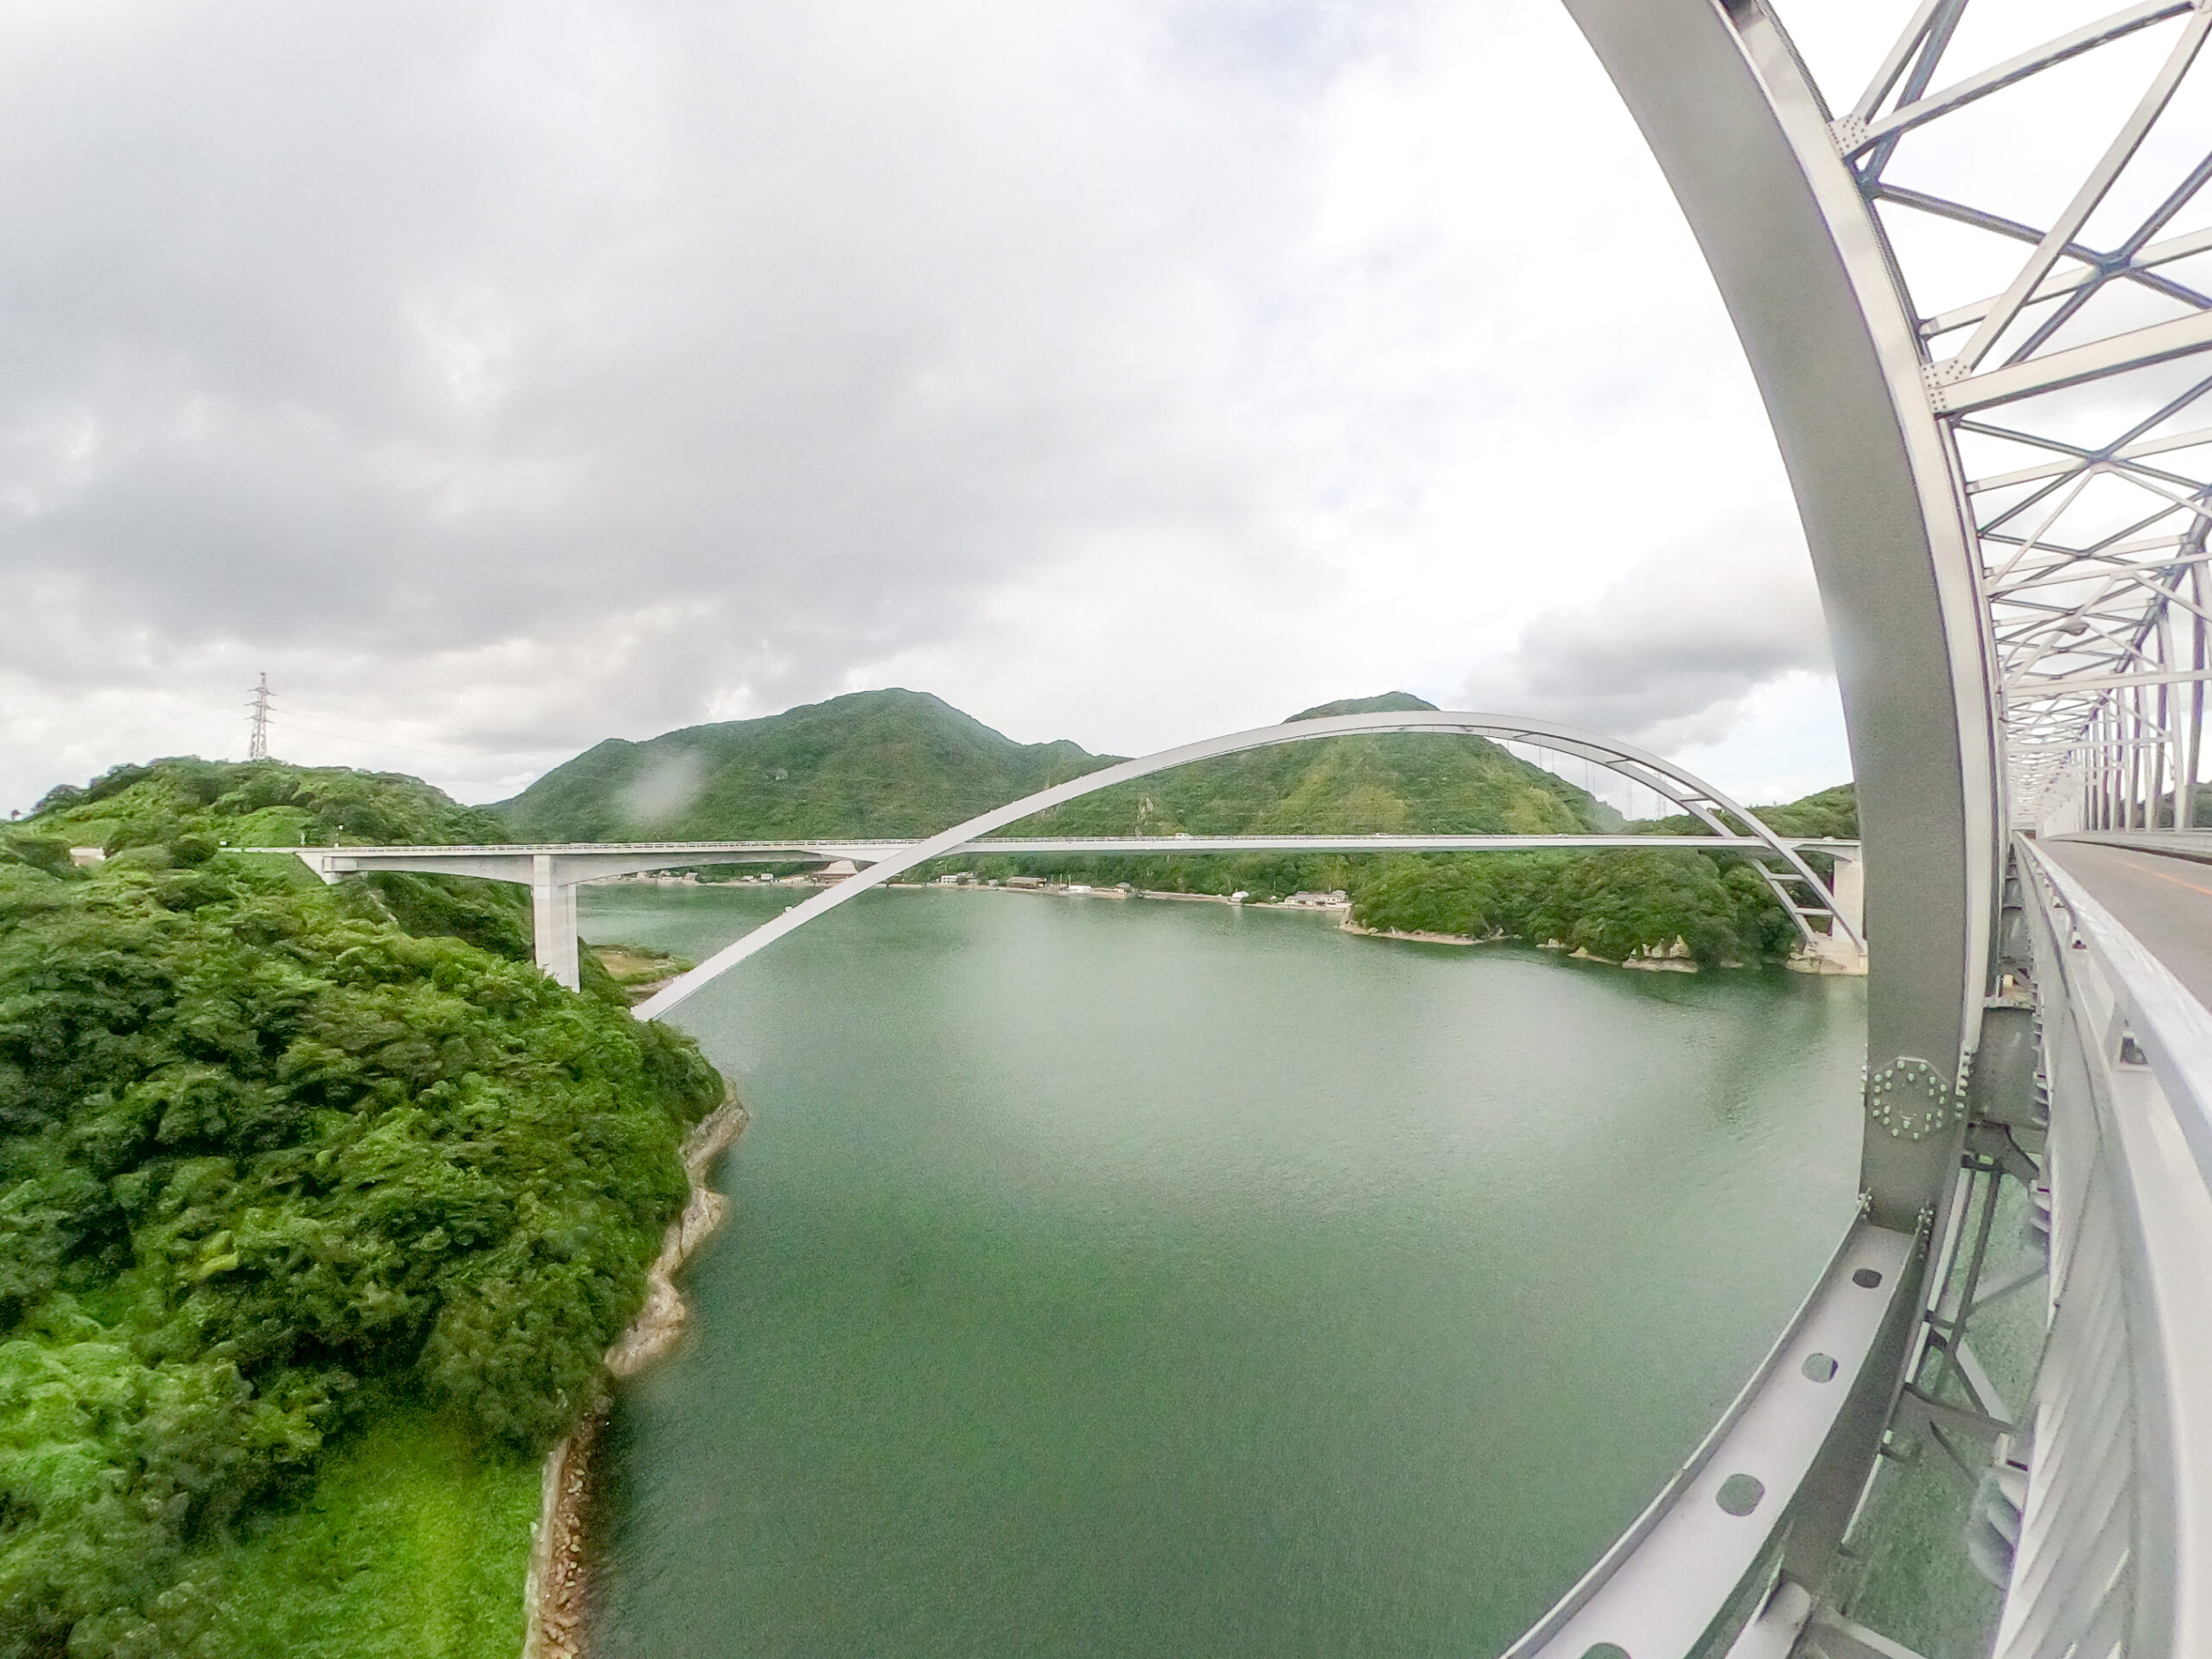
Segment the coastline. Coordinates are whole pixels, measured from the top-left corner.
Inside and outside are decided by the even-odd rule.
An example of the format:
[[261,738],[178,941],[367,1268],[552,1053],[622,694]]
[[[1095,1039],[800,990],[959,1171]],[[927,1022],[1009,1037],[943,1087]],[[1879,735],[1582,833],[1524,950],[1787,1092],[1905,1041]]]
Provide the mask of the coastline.
[[1462,946],[1471,946],[1490,942],[1468,936],[1423,931],[1411,931],[1370,928],[1353,922],[1348,913],[1339,926],[1343,931],[1362,937]]
[[892,881],[884,884],[886,890],[920,892],[965,892],[1120,900],[1132,899],[1183,903],[1205,903],[1304,913],[1349,915],[1350,904],[1295,904],[1286,901],[1237,899],[1227,894],[1133,887],[1077,886],[1073,887],[1053,882],[1026,887],[976,882],[952,884]]
[[673,1278],[727,1217],[730,1200],[708,1183],[714,1165],[742,1135],[750,1120],[732,1084],[726,1084],[725,1100],[690,1131],[680,1152],[690,1190],[684,1208],[666,1230],[662,1248],[648,1271],[647,1298],[636,1317],[608,1351],[597,1395],[575,1427],[547,1454],[541,1478],[541,1514],[535,1526],[524,1593],[525,1618],[522,1659],[582,1659],[588,1585],[585,1529],[594,1453],[613,1402],[608,1382],[634,1376],[671,1351],[689,1324],[690,1310]]

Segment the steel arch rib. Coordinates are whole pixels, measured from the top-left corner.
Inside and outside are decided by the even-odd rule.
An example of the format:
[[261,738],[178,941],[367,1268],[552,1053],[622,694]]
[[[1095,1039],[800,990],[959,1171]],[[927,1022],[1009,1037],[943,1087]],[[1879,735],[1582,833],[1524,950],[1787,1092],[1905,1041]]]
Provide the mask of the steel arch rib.
[[[1923,340],[1861,180],[1845,159],[1860,115],[1831,124],[1828,108],[1763,0],[1564,0],[1645,137],[1702,249],[1759,387],[1795,494],[1827,620],[1858,785],[1861,837],[1878,879],[1868,884],[1865,918],[1883,958],[1868,980],[1869,1071],[1909,1056],[1961,1083],[1979,1035],[1997,914],[2004,831],[1993,643],[1980,587],[1974,525],[1953,436],[1937,418]],[[1901,1384],[1928,1268],[1925,1250],[1909,1250],[1859,1381],[1792,1500],[1782,1571],[1800,1586],[1819,1583],[1847,1526]],[[1917,1141],[1893,1136],[1869,1113],[1861,1128],[1860,1185],[1865,1215],[1895,1236],[1920,1240],[1948,1205],[1962,1128]],[[1906,96],[1917,97],[1934,58],[1923,53]],[[1884,72],[1893,86],[1911,53],[1904,45]],[[1942,7],[1920,10],[1917,26],[1938,27]]]
[[[1869,1066],[1913,1055],[1951,1075],[1974,1044],[1987,972],[2001,842],[1991,654],[1963,487],[1923,382],[1923,351],[1871,210],[1830,130],[1827,111],[1778,26],[1757,0],[1565,0],[1649,143],[1700,244],[1758,383],[1797,501],[1834,643],[1869,864],[1880,871],[1866,896],[1867,931],[1882,942],[1882,963],[1869,982]],[[1868,1124],[1861,1175],[1877,1220],[1907,1229],[1945,1191],[1956,1154],[1948,1144],[1899,1142]]]
[[1736,817],[1816,892],[1826,892],[1802,856],[1745,809],[1716,788],[1656,754],[1571,728],[1538,720],[1459,711],[1409,711],[1326,716],[1241,731],[1125,761],[1020,798],[907,847],[784,912],[725,948],[635,1007],[639,1020],[659,1019],[728,969],[828,911],[918,865],[954,853],[976,838],[1068,801],[1174,767],[1250,750],[1332,737],[1422,733],[1529,741],[1595,760],[1653,787],[1717,831],[1727,833],[1719,814]]

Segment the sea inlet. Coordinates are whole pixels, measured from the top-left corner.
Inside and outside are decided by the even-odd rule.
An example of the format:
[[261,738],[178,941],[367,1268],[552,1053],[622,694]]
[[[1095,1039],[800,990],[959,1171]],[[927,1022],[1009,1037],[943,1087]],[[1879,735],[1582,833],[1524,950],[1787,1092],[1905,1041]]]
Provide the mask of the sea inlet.
[[[1510,946],[1459,948],[1351,937],[1311,914],[969,891],[869,893],[717,981],[678,1016],[737,1084],[754,1122],[721,1173],[736,1212],[686,1276],[696,1322],[683,1350],[621,1394],[604,1446],[594,1543],[594,1659],[818,1655],[976,1659],[1495,1655],[1574,1580],[1692,1450],[1808,1289],[1853,1212],[1865,982],[1764,972],[1637,973]],[[795,899],[788,889],[626,885],[585,890],[584,933],[702,956]]]

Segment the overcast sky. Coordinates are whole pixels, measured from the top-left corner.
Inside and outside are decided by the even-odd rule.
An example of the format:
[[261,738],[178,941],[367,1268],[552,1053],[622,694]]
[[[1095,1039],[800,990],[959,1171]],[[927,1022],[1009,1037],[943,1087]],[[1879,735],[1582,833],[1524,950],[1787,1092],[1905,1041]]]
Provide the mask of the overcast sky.
[[892,683],[933,691],[1013,736],[1135,753],[1384,689],[1572,721],[1665,749],[1754,799],[1799,794],[1848,772],[1815,598],[1778,460],[1725,314],[1653,162],[1557,0],[939,0],[939,3],[456,0],[323,4],[16,0],[0,30],[0,810],[128,759],[245,752],[246,688],[270,674],[280,757],[418,772],[469,799],[499,798],[588,745]]

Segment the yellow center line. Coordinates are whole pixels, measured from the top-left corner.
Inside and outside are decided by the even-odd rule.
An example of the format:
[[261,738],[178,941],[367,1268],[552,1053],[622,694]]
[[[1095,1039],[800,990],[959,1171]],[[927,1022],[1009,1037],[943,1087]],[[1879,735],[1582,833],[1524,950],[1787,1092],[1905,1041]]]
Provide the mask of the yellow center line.
[[2160,870],[2128,861],[2141,873],[2149,874],[2157,879],[2183,887],[2209,897],[2212,897],[2212,888],[2183,879]]

